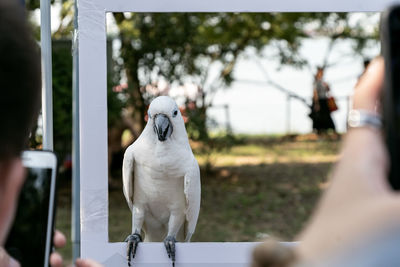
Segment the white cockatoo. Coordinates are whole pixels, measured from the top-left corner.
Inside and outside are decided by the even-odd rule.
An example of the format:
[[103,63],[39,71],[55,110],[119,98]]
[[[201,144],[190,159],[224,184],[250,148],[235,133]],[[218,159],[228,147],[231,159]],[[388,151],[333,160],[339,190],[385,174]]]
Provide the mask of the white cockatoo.
[[143,131],[137,140],[128,147],[124,155],[122,171],[123,181],[123,191],[127,202],[132,213],[132,234],[127,237],[127,255],[128,263],[130,267],[130,259],[135,257],[136,250],[138,243],[142,241],[142,233],[144,233],[144,241],[155,242],[163,241],[168,255],[171,259],[174,267],[175,261],[175,240],[189,242],[197,224],[200,206],[201,190],[199,166],[191,150],[182,116],[174,100],[166,96],[159,96],[151,102],[148,112],[148,121]]

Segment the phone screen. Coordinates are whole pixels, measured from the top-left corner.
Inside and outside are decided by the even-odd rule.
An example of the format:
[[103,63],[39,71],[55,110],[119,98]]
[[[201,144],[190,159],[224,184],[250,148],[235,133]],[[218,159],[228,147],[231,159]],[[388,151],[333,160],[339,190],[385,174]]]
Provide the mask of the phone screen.
[[18,206],[14,222],[6,242],[6,249],[11,256],[20,262],[22,267],[32,266],[36,266],[40,267],[45,265],[46,238],[47,234],[48,222],[52,168],[27,168],[27,176],[19,198]]

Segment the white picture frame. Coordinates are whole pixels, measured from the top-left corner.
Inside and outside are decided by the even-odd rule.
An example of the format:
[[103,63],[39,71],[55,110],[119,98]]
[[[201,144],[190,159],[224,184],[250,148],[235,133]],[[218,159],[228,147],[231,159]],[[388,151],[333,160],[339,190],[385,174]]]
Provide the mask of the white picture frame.
[[[122,0],[79,0],[78,4],[79,98],[80,153],[81,217],[81,257],[86,258],[91,258],[111,267],[126,266],[126,244],[122,242],[118,243],[108,243],[108,203],[107,136],[107,103],[106,28],[106,12],[265,12],[325,12],[332,11],[351,12],[355,11],[362,12],[380,11],[393,2],[389,0],[301,0],[281,0],[277,1],[255,0],[203,0],[199,1],[181,0],[148,0],[144,1]],[[251,251],[256,243],[177,243],[177,266],[220,266],[228,263],[232,266],[248,266],[251,255]],[[162,243],[141,243],[139,247],[133,266],[171,266]]]

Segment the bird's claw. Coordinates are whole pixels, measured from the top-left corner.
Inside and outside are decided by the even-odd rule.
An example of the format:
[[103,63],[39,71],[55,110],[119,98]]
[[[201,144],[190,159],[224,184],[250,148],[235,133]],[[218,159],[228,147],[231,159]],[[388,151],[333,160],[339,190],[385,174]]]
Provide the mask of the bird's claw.
[[126,238],[125,242],[127,242],[127,256],[128,266],[131,266],[131,257],[132,259],[135,257],[137,248],[139,242],[142,242],[142,238],[140,234],[135,233],[130,235]]
[[167,236],[164,240],[164,244],[167,251],[168,256],[172,261],[172,266],[175,267],[175,247],[176,239],[172,236]]

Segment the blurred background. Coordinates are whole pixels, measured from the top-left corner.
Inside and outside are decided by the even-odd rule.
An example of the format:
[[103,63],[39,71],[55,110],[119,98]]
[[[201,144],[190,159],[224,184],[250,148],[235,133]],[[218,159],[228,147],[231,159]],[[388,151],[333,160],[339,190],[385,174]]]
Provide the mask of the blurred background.
[[[131,215],[122,193],[121,168],[124,150],[139,136],[146,122],[147,108],[152,99],[160,95],[169,95],[176,100],[184,117],[191,145],[201,167],[202,191],[202,203],[198,225],[192,241],[259,241],[271,235],[291,242],[307,220],[321,192],[327,186],[330,169],[339,157],[338,152],[341,135],[346,132],[346,118],[352,101],[353,89],[368,62],[380,53],[378,24],[380,15],[376,13],[173,13],[169,14],[133,13],[107,13],[108,119],[109,219],[109,238],[111,242],[122,242],[131,231]],[[73,1],[54,1],[52,5],[54,134],[54,145],[60,164],[58,205],[56,227],[70,235],[71,213],[72,79],[72,63]],[[323,81],[330,87],[330,95],[335,99],[338,109],[330,113],[336,128],[322,131],[314,127],[311,115],[314,83],[318,68],[323,69]],[[27,1],[32,26],[38,38],[40,13],[38,0]],[[41,147],[41,124],[39,119],[36,134],[31,139],[32,146]],[[71,246],[69,242],[67,247],[61,251],[67,259],[71,259]]]

